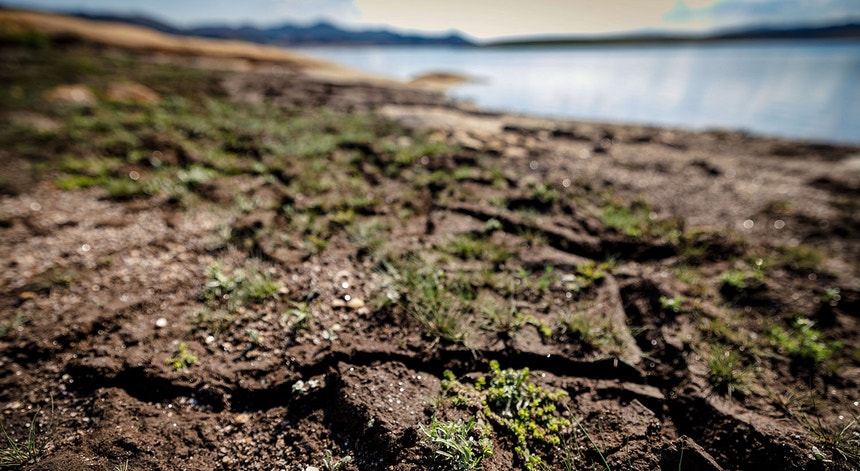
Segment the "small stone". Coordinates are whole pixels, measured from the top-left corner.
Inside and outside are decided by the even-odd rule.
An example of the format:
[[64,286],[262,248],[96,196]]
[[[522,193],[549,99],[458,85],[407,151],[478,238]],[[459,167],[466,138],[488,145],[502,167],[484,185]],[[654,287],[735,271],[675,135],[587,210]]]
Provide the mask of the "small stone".
[[142,105],[155,104],[159,103],[161,99],[159,95],[151,89],[141,84],[132,82],[125,82],[121,83],[109,84],[106,94],[106,98],[111,101],[122,103],[130,103]]
[[92,105],[96,104],[97,100],[95,96],[89,88],[83,85],[60,85],[46,92],[43,96],[46,101],[50,103],[68,103],[80,105]]
[[167,326],[168,322],[166,318],[162,317],[156,320],[155,324],[157,328],[163,328]]
[[22,300],[27,300],[36,298],[36,293],[31,291],[25,291],[19,294],[19,299]]
[[360,298],[352,298],[345,304],[351,309],[356,310],[361,308],[365,306],[365,302]]
[[335,308],[337,308],[346,307],[347,305],[346,301],[342,300],[344,299],[337,298],[332,301],[331,306]]
[[250,420],[251,418],[250,414],[246,413],[240,413],[235,416],[233,421],[237,424],[246,424],[251,421]]

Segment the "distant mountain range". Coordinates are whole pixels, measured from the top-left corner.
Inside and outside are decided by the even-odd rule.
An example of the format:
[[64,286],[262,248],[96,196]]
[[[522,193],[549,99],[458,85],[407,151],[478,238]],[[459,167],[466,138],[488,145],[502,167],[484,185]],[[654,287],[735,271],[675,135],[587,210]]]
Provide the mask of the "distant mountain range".
[[680,34],[669,32],[651,32],[609,36],[591,37],[557,36],[521,38],[494,41],[485,45],[495,47],[544,45],[605,44],[680,42],[697,42],[743,40],[817,39],[860,38],[860,22],[835,25],[780,27],[766,25],[723,30],[704,34]]
[[78,13],[73,15],[85,19],[126,23],[146,27],[170,34],[221,39],[232,39],[272,45],[289,46],[334,45],[427,45],[474,46],[473,42],[458,34],[452,34],[441,36],[402,34],[383,29],[355,31],[340,28],[330,23],[322,22],[306,26],[302,26],[286,23],[275,27],[261,28],[250,26],[232,27],[224,25],[214,25],[184,28],[175,27],[147,17]]
[[590,37],[559,36],[504,39],[478,44],[458,34],[439,36],[415,34],[402,34],[383,29],[369,30],[347,30],[326,22],[303,26],[286,23],[278,26],[263,28],[250,26],[232,27],[224,25],[216,25],[182,28],[175,27],[148,17],[77,13],[78,17],[94,20],[118,22],[143,26],[170,34],[222,39],[230,39],[283,46],[344,45],[408,45],[481,46],[498,47],[544,45],[605,44],[747,40],[860,38],[860,22],[837,25],[783,27],[759,26],[717,31],[703,35],[683,34],[668,32],[651,32],[612,36]]

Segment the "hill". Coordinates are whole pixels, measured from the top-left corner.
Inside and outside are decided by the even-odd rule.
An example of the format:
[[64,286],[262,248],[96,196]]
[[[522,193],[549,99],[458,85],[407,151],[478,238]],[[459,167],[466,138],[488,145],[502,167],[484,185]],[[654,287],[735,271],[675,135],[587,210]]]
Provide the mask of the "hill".
[[647,32],[634,34],[592,37],[570,36],[551,36],[507,39],[493,41],[485,45],[493,47],[547,45],[578,45],[601,44],[656,43],[687,42],[704,42],[738,40],[835,39],[860,38],[860,22],[842,24],[807,26],[775,27],[771,26],[759,26],[721,30],[703,35],[689,34],[681,34],[666,32]]
[[341,28],[327,21],[305,26],[288,23],[266,28],[247,26],[234,27],[216,24],[189,28],[178,28],[150,18],[141,16],[127,16],[79,13],[74,15],[85,19],[126,23],[146,27],[171,34],[219,39],[241,40],[264,44],[287,46],[306,45],[429,45],[472,46],[472,42],[460,35],[454,33],[442,36],[414,35],[402,34],[383,29],[367,30],[352,30]]

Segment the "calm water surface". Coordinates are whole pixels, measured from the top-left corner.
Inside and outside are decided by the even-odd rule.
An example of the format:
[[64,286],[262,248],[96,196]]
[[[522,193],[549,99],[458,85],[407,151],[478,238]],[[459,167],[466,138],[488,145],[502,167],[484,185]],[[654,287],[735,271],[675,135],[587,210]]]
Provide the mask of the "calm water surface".
[[735,42],[700,44],[584,46],[465,49],[439,47],[405,48],[396,47],[304,48],[303,53],[338,62],[358,69],[403,79],[412,78],[422,73],[439,71],[460,73],[476,78],[475,82],[456,87],[450,95],[471,101],[484,108],[562,118],[664,125],[696,129],[713,128],[744,130],[752,133],[822,141],[860,144],[860,40]]

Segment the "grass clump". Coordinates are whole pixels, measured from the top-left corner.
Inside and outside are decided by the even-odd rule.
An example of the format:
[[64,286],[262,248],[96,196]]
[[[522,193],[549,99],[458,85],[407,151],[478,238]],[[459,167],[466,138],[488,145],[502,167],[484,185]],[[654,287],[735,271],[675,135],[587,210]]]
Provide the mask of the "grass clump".
[[222,300],[242,304],[250,302],[260,302],[268,299],[277,298],[278,294],[283,287],[282,283],[273,280],[272,275],[269,271],[262,270],[258,267],[251,265],[245,269],[237,269],[228,274],[220,263],[215,262],[207,270],[208,280],[201,295],[203,299],[209,301]]
[[610,344],[615,340],[609,328],[605,325],[589,317],[583,313],[566,313],[562,315],[560,320],[564,331],[571,337],[579,341],[587,347],[591,349],[598,349],[603,346]]
[[490,331],[509,336],[518,331],[530,321],[530,316],[527,316],[520,312],[513,303],[503,303],[493,297],[486,296],[484,297],[479,297],[478,301],[482,306],[481,313],[486,323],[483,328]]
[[796,246],[785,246],[780,251],[780,262],[785,266],[794,270],[801,271],[815,271],[819,270],[823,259],[820,249],[810,246],[801,244]]
[[742,290],[747,288],[749,280],[753,279],[753,276],[748,272],[743,270],[733,269],[724,273],[719,277],[724,286],[727,286],[737,290]]
[[219,335],[227,331],[234,320],[236,316],[225,310],[221,309],[214,310],[207,308],[203,308],[191,316],[191,322],[194,327],[193,330],[207,332],[213,335]]
[[680,312],[680,310],[683,304],[683,299],[679,297],[677,298],[669,298],[665,296],[660,296],[659,301],[661,308],[665,311],[670,311],[676,313]]
[[396,285],[399,294],[394,297],[399,297],[406,312],[423,326],[425,334],[436,339],[443,339],[457,343],[466,343],[468,339],[468,332],[466,318],[467,311],[471,309],[469,304],[475,297],[473,290],[464,282],[431,265],[419,267],[414,264],[408,264],[398,271]]
[[632,208],[625,206],[611,205],[607,205],[600,211],[600,218],[604,225],[614,228],[631,237],[641,237],[647,232],[648,218],[648,214],[640,208]]
[[842,347],[841,342],[835,341],[830,342],[823,340],[823,334],[814,328],[815,322],[805,317],[798,317],[792,321],[791,329],[786,329],[780,326],[775,326],[769,331],[768,336],[771,341],[778,349],[787,353],[795,359],[816,364],[824,362],[832,358]]
[[604,263],[599,264],[591,260],[589,260],[576,267],[576,276],[579,281],[580,289],[586,288],[605,278],[609,265]]
[[215,262],[207,268],[207,280],[200,294],[200,300],[206,304],[191,316],[191,322],[195,331],[203,331],[213,335],[229,333],[245,307],[277,299],[283,287],[282,283],[274,280],[272,272],[261,267],[256,263],[250,263],[243,268],[231,270],[226,270],[221,263]]
[[814,424],[805,414],[800,420],[804,425],[818,441],[823,450],[813,446],[811,455],[818,460],[827,463],[838,463],[842,466],[836,469],[860,469],[860,416],[854,417],[843,426],[834,428],[826,426],[821,422],[820,417],[817,417]]
[[710,383],[715,390],[730,397],[735,393],[744,392],[749,390],[749,385],[752,378],[745,365],[743,357],[738,350],[720,345],[716,345],[708,352],[704,356],[708,370]]
[[498,267],[511,257],[512,253],[511,251],[495,244],[484,237],[470,233],[459,236],[451,240],[450,244],[443,248],[443,251],[451,254],[466,260],[480,260],[489,262]]
[[489,437],[490,427],[477,425],[474,417],[464,423],[463,420],[446,422],[438,420],[435,415],[427,428],[421,423],[420,427],[425,436],[424,443],[435,450],[435,456],[446,464],[449,469],[461,471],[481,470],[481,461],[491,456],[493,452],[492,443]]
[[54,407],[52,398],[51,403],[51,411],[47,433],[41,436],[36,421],[40,411],[34,414],[29,426],[27,439],[25,443],[19,445],[9,434],[0,421],[0,429],[6,442],[4,447],[0,449],[0,467],[17,467],[38,459],[44,455],[45,451],[53,438],[53,425]]

